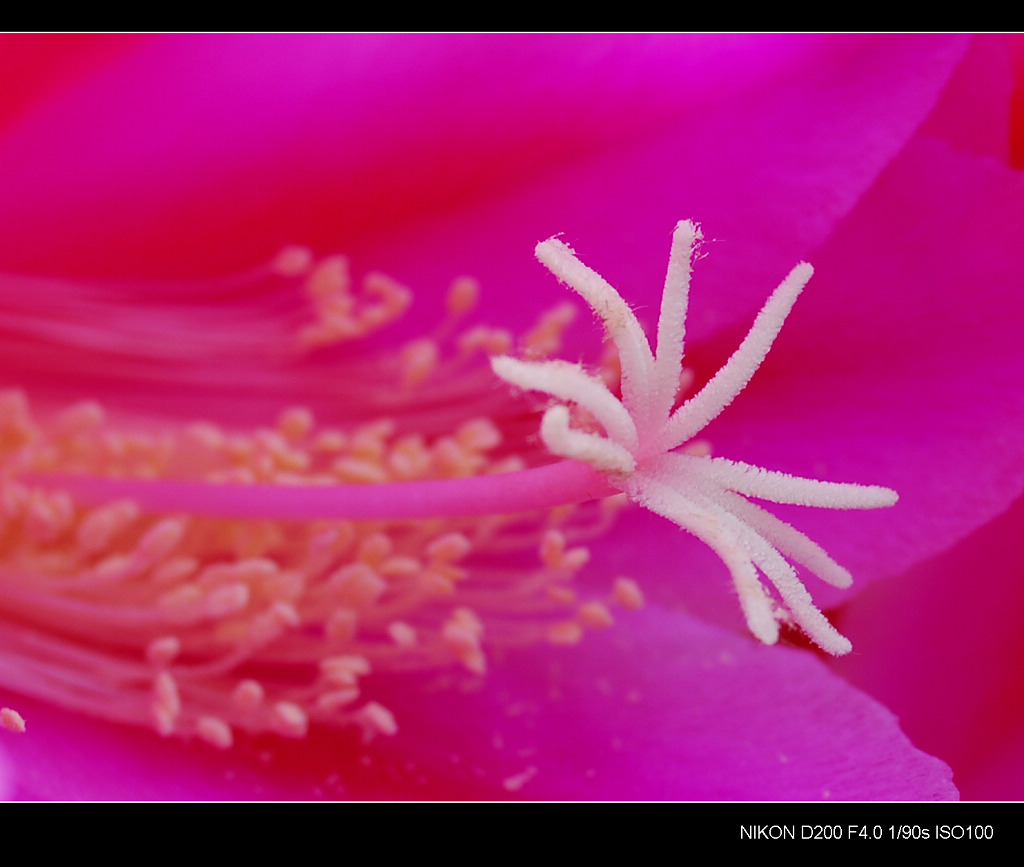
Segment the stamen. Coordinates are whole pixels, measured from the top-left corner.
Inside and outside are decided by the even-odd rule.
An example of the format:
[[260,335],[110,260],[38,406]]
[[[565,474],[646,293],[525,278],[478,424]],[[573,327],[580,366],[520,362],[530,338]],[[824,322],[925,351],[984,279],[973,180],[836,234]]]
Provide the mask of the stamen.
[[309,721],[306,713],[300,706],[291,702],[283,701],[275,704],[272,715],[274,728],[279,734],[293,738],[301,738],[305,736],[308,730]]
[[446,300],[447,309],[451,315],[461,316],[467,313],[477,305],[480,293],[480,284],[471,277],[461,277],[452,282]]
[[397,723],[392,713],[381,705],[375,702],[370,702],[357,714],[357,721],[363,725],[364,731],[364,740],[369,741],[379,734],[391,736],[397,733],[398,728]]
[[570,304],[563,304],[543,314],[534,328],[525,335],[522,341],[524,351],[530,358],[539,359],[549,357],[558,351],[561,347],[563,333],[576,316],[576,309]]
[[169,665],[180,654],[181,648],[180,640],[175,636],[166,636],[152,640],[146,649],[146,659],[154,665],[163,667]]
[[[590,557],[580,541],[608,528],[622,504],[589,502],[617,493],[600,472],[575,462],[552,463],[533,434],[540,414],[525,400],[501,394],[481,359],[463,355],[453,324],[475,307],[477,286],[458,280],[449,292],[447,317],[433,333],[380,356],[315,352],[329,344],[355,340],[402,314],[410,299],[407,290],[381,275],[370,275],[356,292],[346,259],[316,260],[296,248],[258,272],[259,280],[303,284],[314,315],[294,315],[269,349],[232,332],[232,316],[209,317],[197,306],[198,331],[167,350],[133,332],[115,343],[119,363],[136,351],[147,361],[139,369],[190,385],[188,369],[205,384],[236,363],[236,346],[254,363],[254,389],[269,383],[271,392],[292,365],[322,373],[332,400],[321,409],[295,403],[269,409],[267,426],[245,431],[201,421],[139,433],[94,401],[82,401],[38,424],[20,392],[0,392],[0,643],[4,686],[77,711],[228,749],[250,733],[302,738],[315,725],[356,726],[366,739],[398,731],[393,713],[374,699],[372,673],[449,669],[477,679],[485,674],[491,650],[549,640],[577,641],[587,629],[610,625],[608,607],[571,583]],[[593,416],[623,436],[633,424],[605,385],[578,371],[568,373],[591,389]],[[519,344],[534,352],[554,350],[571,315],[567,306],[550,311]],[[490,329],[484,348],[507,350],[514,338]],[[322,425],[338,405],[352,420],[336,427]],[[510,568],[515,556],[535,556],[530,566]],[[186,330],[192,318],[176,308],[174,317]],[[314,396],[319,379],[302,381]],[[254,324],[239,318],[239,333]],[[18,725],[12,710],[3,724]]]
[[256,681],[251,679],[247,679],[238,683],[231,696],[233,702],[242,710],[248,713],[255,712],[261,705],[265,697],[265,693],[262,686]]
[[8,707],[4,707],[0,709],[0,726],[12,732],[19,733],[24,733],[26,729],[26,725],[24,720],[20,713],[15,710]]
[[271,270],[283,277],[296,277],[307,273],[312,266],[314,259],[313,252],[308,248],[296,245],[284,248],[271,263]]
[[644,598],[638,584],[631,579],[621,577],[616,580],[614,585],[613,596],[615,602],[624,609],[631,610],[637,610],[643,607],[644,602]]
[[576,645],[583,639],[583,630],[581,625],[575,621],[566,621],[550,627],[548,634],[548,639],[552,644],[559,645]]
[[197,722],[197,734],[203,740],[219,749],[225,750],[230,748],[234,741],[230,726],[218,717],[210,716],[202,716]]
[[593,629],[602,629],[610,627],[614,624],[614,619],[610,611],[602,603],[595,601],[591,601],[580,606],[578,613],[579,618],[584,625]]
[[439,349],[436,343],[432,340],[426,338],[409,343],[405,346],[400,354],[403,371],[403,384],[406,389],[413,388],[421,383],[433,372],[437,365],[439,356]]

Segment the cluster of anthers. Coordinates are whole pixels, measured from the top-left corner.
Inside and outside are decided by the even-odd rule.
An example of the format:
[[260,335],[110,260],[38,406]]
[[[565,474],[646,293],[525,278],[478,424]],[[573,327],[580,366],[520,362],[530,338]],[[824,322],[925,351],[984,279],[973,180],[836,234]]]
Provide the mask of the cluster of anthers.
[[[694,223],[684,220],[675,228],[659,317],[656,352],[652,349],[634,313],[611,285],[579,261],[570,248],[554,237],[537,245],[536,257],[558,278],[582,297],[603,321],[621,362],[621,399],[580,366],[562,361],[521,361],[505,355],[491,359],[495,374],[519,388],[546,393],[559,401],[545,412],[539,434],[551,453],[591,465],[633,501],[679,525],[711,547],[729,568],[749,629],[765,644],[777,642],[780,622],[795,622],[812,640],[829,653],[840,655],[849,651],[852,644],[833,627],[817,607],[789,561],[799,564],[840,589],[852,584],[852,576],[811,539],[748,499],[835,509],[870,509],[891,506],[899,499],[892,489],[801,478],[705,454],[687,446],[745,387],[766,356],[796,300],[814,271],[808,263],[799,263],[771,295],[737,350],[703,388],[676,408],[683,368],[684,328],[692,263],[702,233]],[[586,411],[604,429],[604,435],[571,424],[569,402]],[[775,588],[781,607],[764,585],[759,573]]]

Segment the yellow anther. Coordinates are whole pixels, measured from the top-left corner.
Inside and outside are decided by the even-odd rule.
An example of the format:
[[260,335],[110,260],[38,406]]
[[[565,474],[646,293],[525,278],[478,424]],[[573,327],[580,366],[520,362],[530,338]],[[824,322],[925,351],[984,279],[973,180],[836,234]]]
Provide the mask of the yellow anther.
[[548,638],[551,643],[559,645],[575,645],[583,638],[583,631],[581,626],[578,622],[572,621],[566,621],[553,625],[548,631]]
[[80,523],[76,532],[76,537],[79,551],[84,555],[89,556],[104,550],[117,535],[127,529],[139,516],[139,507],[129,500],[122,500],[95,510]]
[[356,484],[381,484],[388,480],[388,472],[377,460],[365,460],[353,458],[341,458],[334,462],[331,467],[332,471],[341,481]]
[[181,701],[177,683],[173,676],[167,671],[161,671],[154,679],[154,699],[155,705],[173,719],[181,712]]
[[98,429],[105,422],[105,414],[103,408],[96,401],[82,401],[67,408],[58,415],[55,425],[56,431],[60,436],[75,436],[87,431]]
[[342,644],[350,641],[355,638],[358,626],[358,616],[354,610],[339,608],[331,613],[326,620],[324,626],[325,637],[337,643]]
[[398,727],[394,715],[380,703],[370,702],[357,713],[357,718],[364,726],[364,738],[369,740],[378,734],[392,736],[397,733]]
[[359,545],[357,556],[360,561],[375,568],[381,566],[385,559],[390,556],[395,547],[391,539],[386,533],[378,532],[367,537]]
[[235,705],[244,712],[251,713],[260,707],[265,697],[265,691],[260,683],[251,679],[247,679],[238,683],[232,694],[232,700]]
[[395,621],[388,625],[388,634],[397,647],[404,648],[411,648],[416,646],[417,642],[417,634],[415,629],[407,623],[400,621]]
[[274,728],[278,733],[288,737],[301,738],[305,736],[308,730],[309,719],[306,713],[299,705],[291,702],[281,701],[274,705],[272,716]]
[[408,389],[413,388],[423,382],[434,370],[437,364],[440,352],[437,342],[427,338],[407,343],[402,349],[399,355],[402,372],[403,385]]
[[578,611],[578,615],[579,619],[584,626],[594,629],[600,629],[609,627],[614,624],[614,620],[611,614],[605,605],[599,602],[592,601],[582,604]]
[[283,277],[296,277],[305,274],[312,266],[314,258],[311,250],[307,247],[296,245],[291,245],[283,248],[270,264],[273,272]]
[[8,707],[0,708],[0,727],[12,732],[19,733],[24,733],[26,729],[26,724],[24,719],[18,711]]
[[461,316],[473,309],[478,302],[480,287],[478,281],[470,277],[460,277],[453,281],[446,297],[446,305],[449,313],[455,316]]
[[370,662],[364,657],[356,655],[344,655],[331,657],[321,660],[320,667],[321,672],[326,681],[335,686],[349,687],[355,685],[359,677],[367,676],[371,671]]
[[459,561],[468,554],[472,547],[471,541],[462,533],[448,533],[433,540],[427,547],[427,553],[432,563],[450,563]]
[[225,750],[230,748],[233,744],[233,735],[230,726],[220,718],[212,716],[203,716],[198,719],[196,726],[197,735],[205,742],[219,749]]
[[217,619],[237,613],[245,609],[249,603],[250,595],[249,587],[244,584],[237,583],[216,587],[207,595],[203,605],[203,616],[212,619]]
[[464,331],[457,340],[461,354],[468,355],[478,350],[488,355],[503,355],[508,353],[514,344],[514,340],[511,333],[503,329],[496,329],[478,326]]
[[171,664],[181,651],[181,642],[176,636],[165,636],[151,641],[147,647],[146,658],[151,664],[162,667]]
[[467,422],[460,426],[456,434],[456,439],[460,446],[467,450],[481,452],[486,452],[500,445],[502,441],[501,432],[491,420],[486,418],[479,418]]
[[644,603],[644,596],[638,584],[632,579],[621,577],[616,580],[614,585],[613,594],[614,601],[620,606],[629,610],[637,610],[643,607]]
[[307,280],[307,290],[312,298],[318,303],[350,291],[350,281],[348,260],[342,256],[332,256],[324,259],[316,265]]
[[358,699],[360,695],[360,689],[353,687],[347,687],[328,691],[320,694],[316,700],[316,705],[318,709],[326,713],[330,713],[352,703]]

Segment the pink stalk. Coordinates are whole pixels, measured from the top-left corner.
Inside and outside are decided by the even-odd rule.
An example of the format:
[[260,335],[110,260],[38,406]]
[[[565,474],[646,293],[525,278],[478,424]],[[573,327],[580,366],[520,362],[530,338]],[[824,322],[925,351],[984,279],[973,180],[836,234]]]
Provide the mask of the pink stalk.
[[331,519],[394,520],[521,513],[594,500],[619,493],[600,472],[585,464],[569,460],[550,465],[511,473],[444,480],[365,485],[340,485],[227,484],[186,481],[125,480],[61,474],[24,476],[25,484],[65,491],[92,505],[130,497],[145,511],[172,512],[183,511],[202,516],[304,520]]

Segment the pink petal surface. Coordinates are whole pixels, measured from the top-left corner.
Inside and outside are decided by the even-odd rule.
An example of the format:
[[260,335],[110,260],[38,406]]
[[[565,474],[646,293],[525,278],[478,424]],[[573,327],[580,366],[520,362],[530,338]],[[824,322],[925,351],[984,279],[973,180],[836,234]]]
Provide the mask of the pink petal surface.
[[965,781],[966,791],[965,798],[971,800],[1021,801],[1023,788],[1020,781],[1024,778],[1024,737],[1019,730],[1010,741],[1000,741],[998,750],[994,750],[988,757],[986,761],[965,769],[963,773],[958,772],[958,776]]
[[267,770],[267,764],[251,754],[242,760],[235,754],[226,756],[208,747],[160,740],[153,732],[98,721],[19,697],[18,706],[26,717],[27,732],[7,745],[11,769],[7,797],[20,800],[153,800],[230,800],[312,798],[312,789],[289,784]]
[[9,759],[5,751],[0,748],[0,800],[8,800],[12,798],[15,787],[14,782],[15,775]]
[[632,628],[595,637],[584,652],[540,650],[514,654],[489,677],[482,691],[451,689],[450,685],[400,681],[384,686],[387,702],[412,723],[393,739],[361,748],[351,736],[315,734],[309,742],[244,744],[226,756],[201,746],[158,741],[154,735],[72,717],[27,703],[34,738],[22,737],[8,748],[19,772],[16,794],[24,798],[97,799],[343,797],[359,798],[782,799],[948,799],[956,796],[945,765],[913,749],[891,713],[829,674],[822,664],[802,651],[766,648],[682,615],[653,610],[640,615]]
[[[716,339],[696,360],[725,357],[734,335],[795,260],[811,257],[820,272],[756,384],[713,433],[720,454],[786,469],[896,486],[906,501],[886,516],[793,517],[863,577],[895,571],[941,549],[1004,507],[1020,490],[1018,307],[1014,302],[1019,187],[1004,162],[1006,63],[958,37],[694,38],[405,39],[298,40],[285,37],[148,38],[120,41],[107,53],[79,49],[68,65],[30,78],[38,100],[9,97],[0,111],[4,245],[0,265],[28,271],[127,276],[207,273],[259,261],[291,239],[355,254],[360,267],[383,267],[434,299],[456,272],[472,272],[491,293],[484,310],[495,323],[521,326],[561,292],[525,254],[541,238],[558,231],[641,308],[657,297],[671,226],[682,216],[701,220],[713,242],[698,267],[690,340]],[[64,796],[48,750],[15,743],[24,797],[245,797],[317,792],[369,796],[498,796],[522,772],[524,797],[824,797],[945,797],[953,793],[941,768],[911,750],[883,709],[848,690],[802,653],[759,649],[681,616],[654,612],[635,633],[629,628],[562,657],[583,669],[556,686],[572,700],[551,702],[553,652],[546,650],[495,673],[485,692],[418,715],[417,726],[443,743],[459,715],[473,718],[464,760],[484,773],[450,771],[448,756],[394,744],[380,755],[389,773],[356,774],[339,758],[337,779],[305,773],[314,752],[277,745],[296,778],[277,767],[266,789],[260,771],[171,743],[152,751],[153,737],[40,710],[42,731],[68,731],[74,783]],[[662,600],[682,597],[701,614],[734,607],[715,557],[682,541],[678,529],[635,516],[600,548],[596,574],[640,570]],[[505,723],[502,696],[530,693],[545,713],[511,725],[501,740],[528,751],[537,724],[538,761],[496,748],[492,724]],[[737,657],[735,688],[723,695],[695,669],[720,652]],[[92,745],[133,791],[118,794],[80,758]],[[709,699],[698,711],[680,698],[645,704],[644,689],[667,683]],[[907,788],[887,788],[877,758],[907,763]],[[920,137],[907,146],[965,53],[967,58]],[[642,696],[634,717],[625,700],[633,680]],[[603,670],[619,705],[593,686]],[[741,724],[747,717],[764,721],[760,740]],[[620,736],[629,744],[622,755],[601,753]],[[957,352],[966,318],[975,341]],[[791,716],[766,711],[780,695]],[[873,746],[866,756],[855,749],[857,732]],[[967,306],[960,288],[980,276]],[[640,643],[623,657],[613,642]],[[408,761],[428,780],[421,791]],[[563,739],[579,717],[588,725]],[[807,681],[817,699],[792,685]]]
[[[896,574],[922,558],[939,552],[1008,506],[1024,486],[1024,362],[1018,336],[1024,332],[1024,308],[1018,290],[1024,259],[1013,239],[1024,229],[1024,179],[992,159],[956,153],[942,143],[922,139],[891,166],[830,243],[815,256],[818,272],[766,364],[748,391],[708,434],[719,453],[804,475],[883,484],[899,491],[901,502],[885,513],[842,515],[791,509],[787,514],[853,571],[858,583]],[[913,233],[897,231],[900,201],[920,205]],[[826,604],[839,595],[824,587],[814,595]]]
[[[1024,795],[1020,744],[1024,730],[1024,695],[1019,688],[1024,649],[1019,615],[1024,599],[1024,546],[1020,538],[1024,501],[1018,499],[1006,512],[938,558],[921,563],[897,581],[877,584],[841,610],[840,623],[861,651],[833,668],[889,706],[900,718],[902,726],[921,747],[947,760],[953,767],[964,798],[1020,800]],[[885,666],[872,662],[879,659],[887,660]]]
[[524,178],[517,191],[407,227],[399,225],[393,238],[368,239],[366,251],[393,261],[398,274],[425,275],[429,285],[442,281],[440,250],[451,250],[465,269],[499,291],[489,302],[510,322],[523,315],[518,298],[501,287],[552,287],[549,278],[513,251],[559,232],[589,266],[608,277],[653,327],[672,227],[682,216],[701,221],[716,242],[707,246],[695,285],[711,291],[695,301],[687,330],[691,341],[703,340],[727,326],[746,322],[792,265],[820,245],[925,117],[939,95],[944,78],[965,48],[957,41],[895,43],[884,42],[826,43],[826,56],[814,58],[814,74],[792,73],[729,104],[713,107],[656,135],[647,135],[594,156]]
[[[729,232],[784,262],[846,209],[924,117],[965,46],[964,39],[679,37],[410,38],[174,37],[142,39],[82,81],[28,107],[9,120],[0,150],[9,169],[0,190],[16,207],[2,217],[11,238],[3,260],[7,267],[128,275],[196,272],[196,265],[260,261],[283,242],[297,240],[352,252],[386,253],[385,266],[397,255],[431,270],[455,267],[432,240],[478,249],[490,267],[479,273],[476,260],[464,264],[484,279],[506,274],[505,265],[521,260],[522,243],[567,229],[586,239],[601,225],[606,236],[590,243],[656,273],[662,238],[687,206],[702,220],[729,213],[745,231]],[[514,208],[517,193],[528,185],[530,201]],[[446,213],[459,224],[443,226]]]
[[[520,790],[523,796],[541,798],[804,799],[942,799],[956,797],[946,767],[912,749],[889,712],[826,675],[819,662],[803,652],[784,650],[777,654],[746,638],[736,638],[684,615],[653,610],[640,615],[633,627],[594,638],[584,657],[543,652],[527,654],[495,673],[494,694],[501,702],[455,699],[455,714],[445,716],[436,730],[427,723],[432,743],[459,743],[432,759],[451,762],[458,755],[470,779],[479,767],[501,767],[513,781],[527,768],[537,769]],[[429,777],[432,760],[420,758]]]

